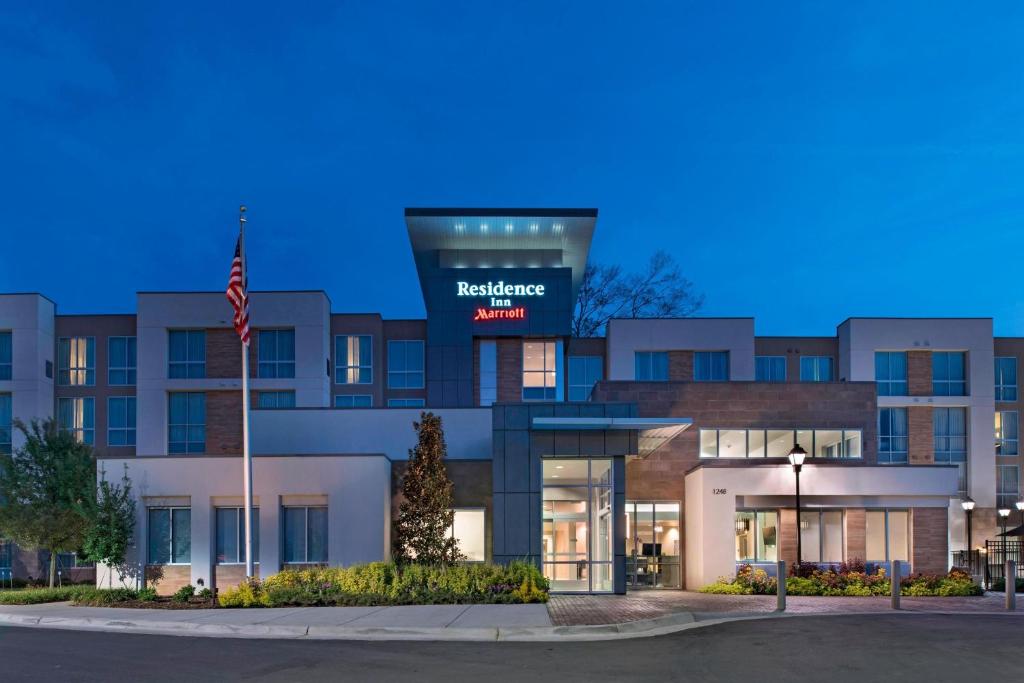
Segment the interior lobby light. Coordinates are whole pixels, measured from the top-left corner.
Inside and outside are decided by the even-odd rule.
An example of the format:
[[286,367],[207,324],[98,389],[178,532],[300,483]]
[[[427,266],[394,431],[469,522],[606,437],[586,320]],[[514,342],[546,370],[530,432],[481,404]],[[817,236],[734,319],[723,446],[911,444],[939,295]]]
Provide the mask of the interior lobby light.
[[485,234],[487,233],[489,228],[488,224],[484,223],[483,222],[480,226],[480,232]]
[[533,224],[530,224],[529,229],[531,234],[537,234],[539,230],[539,225],[535,223],[531,223]]
[[507,223],[505,227],[506,228],[506,232],[511,234],[514,230],[514,227],[512,223]]

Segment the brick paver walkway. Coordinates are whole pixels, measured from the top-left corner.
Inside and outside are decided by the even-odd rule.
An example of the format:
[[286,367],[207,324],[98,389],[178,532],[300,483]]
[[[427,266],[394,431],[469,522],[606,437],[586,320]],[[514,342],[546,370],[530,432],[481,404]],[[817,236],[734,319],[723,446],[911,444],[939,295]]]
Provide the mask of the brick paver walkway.
[[[560,595],[551,597],[548,607],[552,622],[557,625],[611,624],[654,618],[681,612],[691,612],[698,620],[724,616],[724,613],[743,614],[770,613],[776,608],[776,596],[754,596],[714,595],[683,591],[635,591],[623,596]],[[787,600],[787,613],[849,613],[883,611],[890,608],[889,597],[820,597],[790,596]],[[1004,598],[1002,594],[991,593],[980,597],[958,598],[901,598],[901,608],[905,611],[995,612],[1004,610]],[[1019,610],[1015,613],[1024,617],[1024,595],[1018,595]]]

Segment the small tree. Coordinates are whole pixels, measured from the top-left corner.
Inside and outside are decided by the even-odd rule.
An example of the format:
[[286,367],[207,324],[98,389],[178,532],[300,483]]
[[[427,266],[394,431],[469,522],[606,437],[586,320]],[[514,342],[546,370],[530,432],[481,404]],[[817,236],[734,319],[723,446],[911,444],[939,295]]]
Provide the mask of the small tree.
[[418,445],[412,449],[402,484],[403,499],[395,525],[394,558],[401,563],[413,560],[426,564],[447,565],[455,563],[461,558],[457,543],[450,531],[454,521],[453,500],[453,485],[449,478],[443,461],[447,453],[441,418],[428,411],[421,414],[420,422],[412,424],[418,433]]
[[58,553],[81,550],[88,524],[84,509],[95,494],[95,465],[91,446],[79,442],[69,433],[59,429],[54,419],[41,422],[34,419],[29,426],[18,419],[14,425],[25,437],[25,444],[12,454],[0,454],[0,535],[5,535],[24,547],[48,551],[50,557],[49,586],[55,586]]
[[124,464],[124,471],[120,484],[107,481],[105,470],[101,469],[100,480],[97,485],[95,498],[89,501],[86,507],[86,513],[89,523],[82,546],[86,557],[93,561],[102,563],[108,567],[108,584],[112,586],[113,569],[119,569],[122,575],[128,548],[134,535],[136,520],[136,503],[131,491],[131,482],[127,475],[128,467]]

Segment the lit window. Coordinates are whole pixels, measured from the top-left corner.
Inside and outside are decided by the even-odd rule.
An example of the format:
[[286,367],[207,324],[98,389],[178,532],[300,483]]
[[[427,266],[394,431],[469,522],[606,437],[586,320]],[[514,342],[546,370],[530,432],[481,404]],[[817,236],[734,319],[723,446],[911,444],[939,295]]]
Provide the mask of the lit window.
[[783,356],[757,356],[755,359],[755,380],[761,382],[786,382],[786,358]]
[[335,408],[368,408],[372,407],[372,395],[336,395],[334,403]]
[[134,446],[136,442],[136,398],[132,396],[108,397],[108,435],[107,442],[109,446]]
[[120,336],[122,337],[109,337],[108,342],[108,384],[120,386],[136,384],[137,365],[136,338],[132,337]]
[[424,342],[420,340],[399,340],[387,342],[388,358],[388,387],[394,389],[419,389],[424,387]]
[[638,381],[668,381],[669,377],[669,372],[668,353],[664,351],[639,351],[635,353],[635,379]]
[[89,444],[94,444],[95,434],[95,403],[93,397],[77,397],[73,398],[58,398],[58,421],[60,428],[71,433],[78,442]]
[[829,511],[802,511],[800,517],[800,531],[802,551],[802,561],[806,562],[829,563],[840,563],[844,561],[843,518],[843,512],[838,510]]
[[523,351],[522,396],[523,401],[536,400],[557,400],[557,378],[556,341],[542,341],[540,342],[523,342]]
[[694,355],[694,381],[729,381],[729,353],[725,351],[696,351]]
[[400,398],[394,399],[388,399],[388,407],[393,408],[421,408],[425,406],[425,400],[421,398]]
[[603,379],[603,358],[599,356],[570,356],[568,360],[568,397],[570,401],[587,401],[595,384]]
[[735,553],[737,562],[754,563],[776,562],[778,558],[778,511],[736,511],[735,516]]
[[[244,507],[225,507],[216,509],[216,564],[240,564],[246,562],[244,511]],[[258,563],[259,553],[259,507],[252,507],[253,560]]]
[[65,386],[91,386],[95,384],[95,337],[65,337],[58,340],[58,384]]
[[186,507],[154,507],[148,509],[148,563],[152,565],[169,564],[189,564],[191,556],[191,510]]
[[206,331],[201,330],[172,330],[168,331],[169,357],[168,376],[173,379],[188,378],[206,378]]
[[206,449],[205,435],[206,413],[205,393],[197,392],[173,392],[168,395],[169,416],[168,423],[168,453],[204,453]]
[[995,411],[995,418],[996,456],[1015,456],[1019,454],[1019,434],[1018,411]]
[[907,373],[907,352],[875,352],[875,378],[877,386],[877,392],[879,396],[908,396]]
[[908,463],[908,451],[907,408],[883,408],[878,411],[878,427],[879,433],[878,460],[879,464]]
[[965,361],[965,352],[933,352],[932,356],[933,376],[933,394],[937,396],[966,396]]
[[449,533],[458,542],[458,549],[464,560],[472,562],[482,562],[486,560],[485,547],[485,511],[481,509],[455,509],[453,526],[449,528]]
[[335,337],[335,355],[336,361],[335,378],[336,384],[372,384],[372,339],[370,335],[340,335]]
[[[1017,385],[1017,357],[997,357],[995,360],[995,400],[1000,401],[1016,401],[1018,396]],[[0,351],[0,356],[2,356],[2,351]]]
[[800,361],[800,381],[805,382],[829,382],[833,381],[833,358],[825,356],[801,356]]
[[292,328],[281,330],[259,330],[257,342],[258,356],[258,378],[295,378],[295,332]]
[[909,562],[910,557],[909,550],[909,513],[905,510],[867,510],[866,515],[865,537],[866,543],[866,561],[873,563],[886,563],[894,561]]
[[784,429],[700,429],[700,458],[724,457],[735,458],[786,458],[796,442],[801,444],[813,458],[858,458],[862,456],[861,439],[861,429],[808,429],[804,430]]
[[295,392],[286,390],[284,391],[259,391],[257,397],[257,407],[260,409],[274,409],[295,408]]
[[301,564],[318,563],[326,563],[328,558],[327,507],[285,507],[283,527],[284,562]]

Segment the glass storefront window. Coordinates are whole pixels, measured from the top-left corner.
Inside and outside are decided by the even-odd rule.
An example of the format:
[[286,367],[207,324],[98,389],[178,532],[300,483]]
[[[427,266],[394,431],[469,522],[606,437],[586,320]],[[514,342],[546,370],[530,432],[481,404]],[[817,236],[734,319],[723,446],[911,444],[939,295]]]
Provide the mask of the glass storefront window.
[[866,562],[889,562],[896,560],[903,562],[909,562],[909,512],[905,510],[868,510],[866,514]]
[[861,443],[861,430],[855,429],[713,429],[705,428],[700,430],[700,458],[724,457],[739,458],[761,458],[765,457],[786,458],[793,445],[799,443],[813,457],[834,459],[839,458],[858,458],[862,456]]
[[631,588],[679,588],[681,567],[680,504],[675,502],[626,501],[626,561],[627,585]]
[[838,563],[843,561],[843,513],[839,510],[828,511],[801,511],[800,525],[802,560],[805,562]]
[[760,563],[777,561],[778,515],[777,511],[738,511],[735,516],[736,548],[736,558],[737,562]]
[[543,460],[542,533],[542,565],[545,576],[551,581],[551,590],[563,592],[609,592],[613,591],[614,524],[612,478],[612,459],[547,458]]

